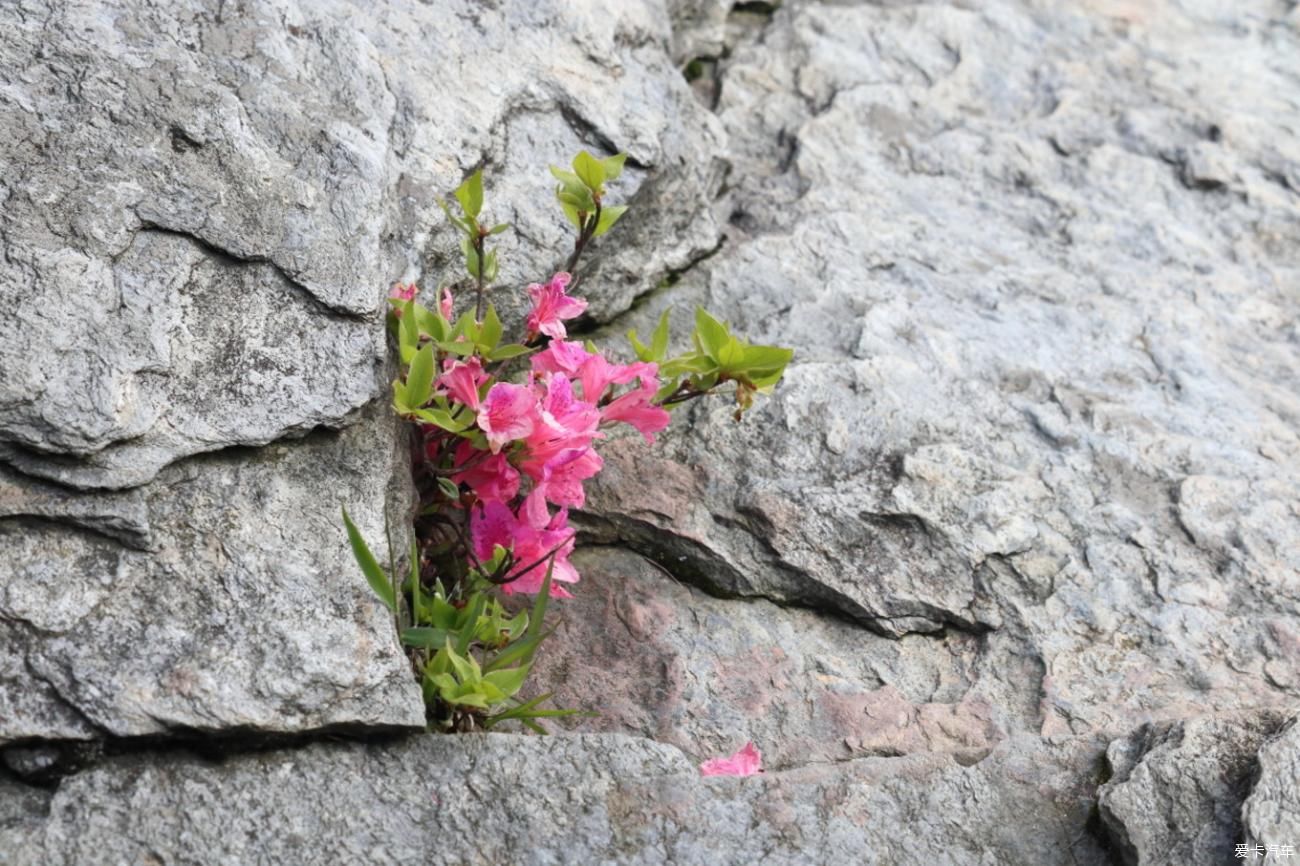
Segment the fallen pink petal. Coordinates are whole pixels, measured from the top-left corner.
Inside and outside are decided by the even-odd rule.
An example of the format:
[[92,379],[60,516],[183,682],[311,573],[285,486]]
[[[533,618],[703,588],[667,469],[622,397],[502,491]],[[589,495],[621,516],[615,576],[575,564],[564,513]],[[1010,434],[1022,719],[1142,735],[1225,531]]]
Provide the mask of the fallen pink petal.
[[700,765],[700,771],[702,776],[749,776],[762,772],[761,763],[761,754],[753,742],[749,742],[739,750],[729,757],[722,757],[709,759]]

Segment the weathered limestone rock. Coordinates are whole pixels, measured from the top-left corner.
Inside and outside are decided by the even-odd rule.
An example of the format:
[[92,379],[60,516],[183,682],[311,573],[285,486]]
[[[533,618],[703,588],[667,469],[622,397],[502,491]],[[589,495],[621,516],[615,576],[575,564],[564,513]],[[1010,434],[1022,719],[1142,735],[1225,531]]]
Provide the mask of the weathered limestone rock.
[[726,595],[756,596],[838,612],[885,636],[959,631],[982,636],[984,689],[999,679],[1008,701],[1038,708],[1026,725],[1045,734],[1125,731],[1147,720],[1256,707],[1300,707],[1300,363],[1296,335],[1300,223],[1300,148],[1290,133],[1297,107],[1276,97],[1300,89],[1300,41],[1293,12],[1275,4],[945,4],[783,3],[760,32],[739,38],[717,65],[718,105],[732,156],[725,245],[606,330],[648,329],[667,308],[680,334],[701,302],[755,340],[795,346],[795,365],[770,402],[736,426],[726,406],[695,404],[653,455],[631,446],[601,475],[588,525],[592,539],[631,546],[680,577]]
[[692,762],[674,748],[641,739],[610,736],[518,737],[512,736],[418,737],[382,747],[339,743],[236,758],[217,764],[179,756],[122,757],[65,781],[48,802],[48,812],[0,822],[0,865],[157,861],[181,864],[490,864],[588,864],[895,863],[909,851],[940,864],[1074,862],[1083,866],[1108,862],[1084,829],[1091,801],[1068,782],[1072,749],[1030,745],[1027,751],[999,752],[978,766],[965,768],[940,755],[864,759],[738,779],[701,779]]
[[1300,829],[1300,725],[1293,721],[1279,735],[1264,744],[1259,750],[1257,775],[1251,792],[1244,804],[1241,815],[1247,843],[1253,846],[1264,845],[1266,853],[1271,846],[1289,846],[1293,852],[1299,847],[1295,838]]
[[662,570],[636,555],[612,549],[580,551],[573,561],[583,575],[581,591],[560,606],[564,624],[539,657],[534,689],[554,692],[557,705],[599,712],[599,717],[582,720],[577,729],[637,734],[671,744],[702,758],[732,752],[749,739],[763,745],[765,767],[779,769],[864,756],[941,752],[968,764],[985,757],[1010,729],[1023,727],[1022,713],[1034,709],[1003,705],[999,696],[980,693],[979,640],[956,631],[940,638],[912,634],[896,641],[868,633],[850,623],[799,609],[782,609],[763,599],[741,602],[720,600],[671,580]]
[[1229,863],[1234,859],[1237,843],[1242,841],[1241,811],[1252,781],[1258,750],[1283,721],[1279,716],[1267,714],[1200,718],[1157,726],[1149,726],[1113,743],[1106,752],[1111,778],[1099,789],[1101,817],[1122,856],[1132,866]]
[[[150,545],[129,545],[101,529],[42,518],[0,521],[0,536],[10,574],[0,591],[0,743],[30,739],[116,737],[201,732],[297,731],[340,726],[410,727],[423,725],[423,703],[395,641],[391,618],[360,577],[341,527],[340,507],[347,507],[372,541],[384,537],[384,507],[405,509],[389,491],[402,488],[394,474],[408,471],[387,411],[371,412],[365,421],[340,433],[326,432],[251,452],[232,451],[188,460],[163,470],[155,483],[136,491],[133,531]],[[70,497],[85,507],[99,495],[44,486],[37,489],[38,505]],[[26,481],[4,488],[19,514]],[[106,494],[102,511],[117,515],[123,494]]]
[[[1300,11],[1277,1],[735,3],[704,0],[380,4],[262,0],[233,4],[20,0],[0,7],[0,551],[0,864],[127,862],[940,863],[1111,863],[1107,839],[1132,863],[1222,863],[1236,841],[1296,844],[1296,728],[1277,730],[1300,706],[1300,142]],[[385,614],[350,561],[337,512],[345,504],[374,542],[407,505],[402,438],[386,415],[382,297],[392,280],[455,280],[455,241],[435,202],[478,165],[488,168],[489,214],[516,227],[503,238],[502,308],[518,317],[521,286],[551,274],[570,244],[544,169],[582,147],[630,155],[614,194],[634,207],[582,270],[592,329],[646,329],[667,308],[680,334],[701,302],[755,340],[795,347],[789,379],[740,427],[725,406],[693,404],[652,454],[635,436],[610,449],[585,520],[585,577],[536,685],[603,714],[588,730],[641,735],[320,743],[207,761],[141,743],[92,767],[60,763],[66,741],[388,730],[419,725],[423,711]],[[700,780],[694,763],[755,739],[773,772],[749,780]]]
[[527,239],[526,254],[511,237],[502,256],[507,282],[542,279],[563,255],[563,219],[553,201],[544,162],[564,160],[580,145],[628,150],[633,165],[618,192],[637,198],[639,217],[625,230],[628,264],[602,266],[606,286],[652,271],[680,267],[718,242],[708,205],[721,174],[710,155],[719,148],[719,123],[695,103],[656,41],[668,39],[667,23],[642,4],[529,4],[464,14],[416,4],[371,15],[364,4],[257,2],[226,15],[198,4],[152,8],[128,2],[23,4],[6,8],[0,58],[8,72],[0,105],[0,196],[5,265],[1,272],[0,456],[25,472],[78,486],[118,488],[142,484],[179,456],[236,445],[258,445],[322,425],[338,426],[378,391],[372,374],[383,347],[378,311],[385,289],[395,278],[447,277],[438,249],[455,247],[435,201],[481,158],[506,167],[492,203]]
[[385,419],[383,296],[399,277],[432,283],[448,275],[452,234],[435,203],[480,161],[489,162],[491,210],[517,227],[503,249],[503,278],[509,285],[544,278],[567,251],[545,164],[566,159],[581,146],[631,154],[617,194],[637,200],[636,218],[619,227],[627,261],[604,260],[601,281],[627,304],[647,270],[680,268],[718,242],[710,204],[721,175],[721,125],[693,97],[668,57],[669,22],[648,4],[520,4],[460,11],[440,5],[266,2],[239,5],[23,2],[0,10],[0,479],[0,742],[199,731],[221,733],[420,724],[423,713],[388,622],[366,589],[344,545],[338,507],[347,505],[373,543],[382,538],[386,504],[401,532],[406,458],[395,426]]

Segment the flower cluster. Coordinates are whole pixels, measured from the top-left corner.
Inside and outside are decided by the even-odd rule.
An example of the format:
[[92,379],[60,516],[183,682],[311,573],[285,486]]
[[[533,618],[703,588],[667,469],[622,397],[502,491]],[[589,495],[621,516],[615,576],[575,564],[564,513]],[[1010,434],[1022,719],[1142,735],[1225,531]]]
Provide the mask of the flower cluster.
[[[556,338],[530,358],[530,370],[520,384],[500,380],[485,368],[479,356],[446,359],[432,389],[432,400],[445,401],[450,417],[471,416],[482,439],[464,438],[435,423],[420,423],[423,456],[438,468],[450,454],[450,480],[456,487],[455,504],[468,508],[472,558],[486,562],[498,546],[510,552],[511,566],[504,572],[503,592],[537,593],[548,567],[553,573],[555,597],[570,595],[560,584],[577,582],[579,576],[568,560],[575,532],[568,525],[568,509],[585,505],[584,482],[598,473],[604,463],[594,447],[609,426],[622,423],[637,429],[649,442],[670,423],[670,414],[653,400],[660,389],[657,363],[618,364],[576,342],[564,341],[564,320],[578,316],[587,305],[565,294],[570,277],[562,271],[545,284],[533,284],[528,290],[534,304],[526,322],[530,339],[541,333]],[[399,285],[392,297],[408,301]],[[446,319],[453,310],[445,306],[439,313]]]
[[[393,385],[394,410],[413,425],[412,470],[420,501],[406,575],[399,575],[392,551],[387,575],[345,514],[354,553],[373,589],[391,610],[429,703],[431,724],[449,730],[473,730],[511,719],[539,731],[538,718],[572,714],[517,697],[543,637],[542,622],[549,597],[566,598],[580,577],[570,561],[576,539],[568,513],[586,503],[584,484],[603,468],[597,447],[619,424],[636,431],[649,443],[670,424],[670,408],[732,384],[738,416],[779,380],[792,353],[776,347],[752,345],[732,335],[726,324],[698,309],[691,349],[670,359],[666,312],[646,345],[629,332],[634,360],[620,361],[570,337],[568,324],[586,312],[587,302],[575,294],[574,268],[590,242],[610,230],[627,208],[605,204],[605,184],[622,172],[623,155],[598,159],[583,151],[573,160],[572,171],[552,168],[562,210],[577,232],[569,260],[548,281],[527,286],[530,305],[519,342],[503,342],[505,329],[494,307],[485,300],[499,269],[497,254],[486,242],[509,226],[481,224],[482,178],[477,172],[454,192],[462,215],[446,214],[463,236],[461,245],[474,294],[473,308],[458,312],[451,286],[440,287],[433,308],[421,305],[416,284],[396,284],[390,294],[390,325],[400,353],[401,373]],[[518,593],[537,596],[531,612],[508,613],[498,597]]]

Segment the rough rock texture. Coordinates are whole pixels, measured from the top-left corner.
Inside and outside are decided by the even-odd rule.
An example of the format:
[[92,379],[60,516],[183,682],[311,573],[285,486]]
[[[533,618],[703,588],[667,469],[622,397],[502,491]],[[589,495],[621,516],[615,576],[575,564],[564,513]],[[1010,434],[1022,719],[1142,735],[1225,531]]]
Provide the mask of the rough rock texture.
[[[481,158],[512,170],[492,172],[495,212],[519,230],[503,251],[503,276],[514,283],[543,274],[565,253],[544,167],[582,146],[627,149],[632,161],[618,194],[636,199],[640,217],[624,235],[627,264],[602,263],[603,286],[680,266],[718,242],[709,202],[720,178],[720,125],[692,96],[659,43],[668,38],[668,20],[637,3],[613,11],[562,4],[395,6],[375,16],[365,3],[178,4],[21,2],[0,11],[0,515],[5,556],[0,578],[0,741],[154,734],[174,728],[231,731],[419,723],[422,714],[387,625],[346,552],[338,507],[348,505],[373,543],[381,537],[385,501],[400,528],[407,501],[390,479],[405,472],[396,428],[380,418],[386,386],[383,298],[392,280],[442,276],[451,238],[434,202]],[[357,425],[368,402],[378,408],[341,438],[318,432]]]
[[1300,829],[1300,724],[1293,721],[1279,736],[1263,745],[1258,754],[1258,774],[1249,797],[1243,805],[1242,817],[1247,843],[1253,846],[1290,846],[1297,849],[1296,836]]
[[[0,863],[77,864],[99,862],[194,864],[407,864],[585,864],[896,863],[912,852],[936,864],[1104,863],[1095,841],[1072,832],[1091,806],[1089,791],[1071,782],[1068,747],[1050,749],[1031,741],[969,769],[938,755],[863,760],[775,773],[747,780],[702,778],[679,750],[642,739],[600,736],[539,738],[465,736],[423,737],[387,746],[336,744],[237,758],[217,765],[177,755],[115,759],[65,782],[45,806],[49,817],[31,813],[0,821]],[[1029,837],[1018,826],[1031,821],[1043,827]]]
[[1300,151],[1293,136],[1300,80],[1300,31],[1287,4],[783,4],[760,32],[741,37],[718,67],[718,106],[732,153],[726,244],[714,255],[616,321],[608,332],[648,328],[664,308],[682,329],[700,301],[755,339],[794,345],[797,360],[776,396],[739,426],[724,406],[699,404],[653,454],[634,445],[609,460],[589,523],[593,539],[631,545],[680,577],[725,595],[758,596],[835,612],[887,637],[956,630],[980,636],[983,689],[1038,708],[1024,724],[1045,734],[1098,730],[1118,734],[1148,719],[1296,703],[1300,695],[1300,353],[1297,348]]
[[1111,777],[1098,791],[1102,820],[1126,863],[1143,866],[1232,862],[1241,838],[1241,809],[1252,782],[1256,754],[1262,744],[1280,725],[1279,717],[1263,715],[1195,719],[1156,727],[1147,726],[1132,735],[1112,743],[1106,753]]
[[[383,512],[395,468],[406,471],[387,413],[371,412],[367,420],[340,433],[326,432],[252,452],[232,451],[185,461],[162,471],[156,483],[128,494],[75,493],[8,474],[0,475],[0,499],[15,512],[40,516],[0,521],[0,540],[10,572],[0,589],[0,744],[28,739],[121,737],[183,732],[295,731],[334,726],[419,726],[424,722],[420,696],[394,640],[392,621],[358,574],[340,524],[340,504],[348,508],[372,540],[383,537]],[[53,519],[66,501],[78,511],[74,520]]]
[[582,730],[630,732],[670,743],[699,758],[730,753],[749,739],[762,745],[765,767],[784,768],[864,756],[943,751],[968,764],[984,757],[1032,707],[1007,707],[979,691],[979,640],[956,631],[942,637],[911,635],[892,641],[864,633],[852,624],[798,609],[782,609],[765,600],[724,601],[676,582],[647,560],[617,549],[581,550],[573,561],[583,574],[583,591],[564,603],[561,631],[539,662],[536,688],[555,692],[558,705],[600,710],[600,717],[581,721]]
[[[663,862],[1218,863],[1233,843],[1295,844],[1295,727],[1269,740],[1300,703],[1300,8],[1288,0],[737,2],[726,0],[142,3],[137,0],[20,0],[0,5],[0,550],[0,863],[123,862]],[[583,268],[589,332],[646,329],[667,308],[680,334],[702,302],[754,339],[797,349],[786,383],[739,427],[725,406],[693,403],[653,453],[635,437],[613,444],[584,518],[586,579],[537,681],[570,704],[601,709],[600,738],[324,743],[203,762],[164,744],[169,737],[217,737],[238,752],[242,735],[413,727],[422,717],[387,620],[349,559],[337,512],[345,504],[374,542],[407,505],[401,435],[387,419],[382,297],[393,280],[454,281],[454,239],[435,203],[478,164],[488,168],[488,212],[516,229],[503,236],[501,306],[517,318],[521,285],[548,275],[569,245],[543,167],[582,147],[630,155],[615,193],[634,207]],[[699,781],[692,763],[755,739],[775,772],[759,779]],[[505,841],[456,849],[465,827],[486,822]],[[503,790],[517,772],[529,793]]]

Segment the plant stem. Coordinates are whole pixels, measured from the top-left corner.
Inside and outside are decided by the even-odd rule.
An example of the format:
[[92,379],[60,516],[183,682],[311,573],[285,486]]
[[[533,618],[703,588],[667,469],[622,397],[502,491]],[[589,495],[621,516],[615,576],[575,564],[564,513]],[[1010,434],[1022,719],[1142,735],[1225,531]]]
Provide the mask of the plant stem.
[[570,274],[573,278],[568,290],[573,292],[580,280],[574,271],[589,241],[593,238],[600,219],[602,206],[600,200],[596,199],[594,212],[581,229],[575,242],[574,249],[564,267],[564,271]]
[[476,322],[481,322],[484,315],[485,287],[484,282],[485,259],[484,240],[485,235],[480,231],[474,242],[474,246],[478,259],[478,272],[476,276],[476,293],[475,318]]

